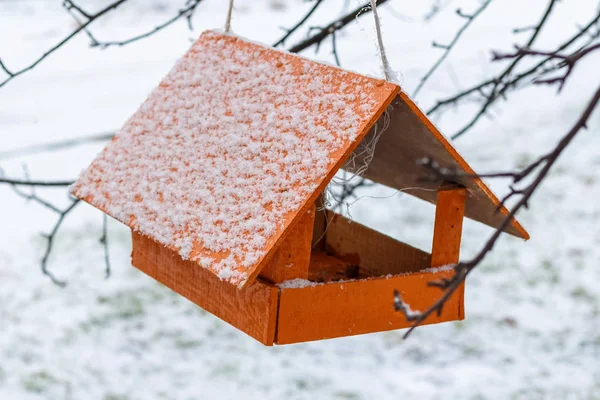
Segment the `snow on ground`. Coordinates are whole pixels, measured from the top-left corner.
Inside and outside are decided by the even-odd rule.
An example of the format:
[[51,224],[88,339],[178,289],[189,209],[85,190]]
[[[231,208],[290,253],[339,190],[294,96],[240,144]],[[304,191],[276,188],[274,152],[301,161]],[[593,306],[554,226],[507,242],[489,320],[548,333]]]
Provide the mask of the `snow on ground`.
[[[28,204],[5,187],[0,192],[0,399],[315,399],[394,399],[398,398],[443,399],[600,399],[600,270],[596,261],[600,255],[600,184],[597,173],[600,117],[597,112],[590,126],[569,149],[521,219],[533,238],[528,242],[506,237],[467,284],[465,321],[420,328],[407,342],[398,331],[280,347],[266,348],[158,284],[129,265],[130,241],[128,231],[115,221],[109,223],[113,277],[103,280],[103,255],[100,243],[101,214],[83,204],[66,221],[49,265],[57,275],[70,281],[66,289],[55,287],[38,270],[45,243],[39,232],[50,230],[56,216],[34,204]],[[119,128],[202,29],[221,27],[226,3],[208,0],[199,7],[193,34],[181,23],[153,38],[126,47],[103,50],[88,48],[84,35],[33,70],[0,89],[0,152],[36,143],[87,135]],[[524,165],[553,144],[568,127],[591,94],[598,77],[598,58],[581,66],[559,99],[550,88],[514,93],[511,101],[494,109],[494,120],[483,122],[455,144],[477,171],[491,171]],[[493,3],[417,100],[425,109],[433,100],[490,74],[488,47],[508,48],[516,39],[510,29],[536,21],[545,1]],[[461,22],[450,9],[426,25],[421,20],[427,6],[390,1],[381,11],[384,33],[392,65],[401,73],[404,87],[410,92],[438,53],[429,47],[431,40],[447,42]],[[56,1],[0,2],[0,55],[9,67],[25,64],[75,26]],[[364,198],[350,208],[353,218],[427,250],[431,239],[433,207],[381,187],[364,194],[381,199]],[[272,6],[284,2],[239,0],[232,26],[237,33],[266,43],[281,34],[278,26],[291,26],[308,5],[296,0],[283,8]],[[0,165],[10,176],[21,176],[24,162],[34,178],[74,178],[103,146],[96,144],[58,152],[0,160]],[[98,35],[106,40],[121,38],[151,27],[175,11],[173,3],[153,1],[150,8],[139,0],[99,25]],[[367,17],[347,29],[338,39],[341,62],[347,68],[374,75],[379,74],[371,19]],[[596,1],[560,3],[561,12],[544,33],[542,45],[555,43],[566,29],[573,30],[596,10]],[[475,222],[464,224],[464,258],[478,250],[490,230]],[[468,108],[462,108],[437,122],[449,134],[465,119]],[[344,2],[326,4],[310,25],[324,23],[339,12]],[[64,190],[38,190],[59,204],[68,204]],[[331,62],[330,48],[325,44],[316,57]],[[506,182],[491,181],[497,191],[506,190]],[[477,1],[461,3],[465,11],[476,8]]]

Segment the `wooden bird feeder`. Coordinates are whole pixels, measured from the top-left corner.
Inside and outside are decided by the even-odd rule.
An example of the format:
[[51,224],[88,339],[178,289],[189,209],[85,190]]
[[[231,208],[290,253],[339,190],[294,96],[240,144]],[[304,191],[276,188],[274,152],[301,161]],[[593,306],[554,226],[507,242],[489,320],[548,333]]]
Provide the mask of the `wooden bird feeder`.
[[[497,228],[508,213],[489,189],[480,179],[470,177],[453,182],[422,182],[423,170],[416,161],[428,157],[441,165],[473,176],[474,172],[398,85],[318,63],[289,53],[251,43],[234,36],[205,31],[74,185],[72,193],[131,227],[133,240],[132,265],[265,345],[286,344],[404,328],[411,324],[393,308],[393,292],[396,288],[413,309],[425,309],[441,295],[438,289],[428,287],[426,283],[453,274],[445,265],[458,262],[463,216]],[[389,124],[363,177],[436,204],[434,236],[431,255],[317,206],[327,184],[360,145],[375,134],[375,126],[389,107]],[[425,324],[464,319],[463,287],[448,301],[441,314],[428,317]],[[527,240],[527,233],[514,218],[505,231]],[[351,162],[362,163],[361,151]]]

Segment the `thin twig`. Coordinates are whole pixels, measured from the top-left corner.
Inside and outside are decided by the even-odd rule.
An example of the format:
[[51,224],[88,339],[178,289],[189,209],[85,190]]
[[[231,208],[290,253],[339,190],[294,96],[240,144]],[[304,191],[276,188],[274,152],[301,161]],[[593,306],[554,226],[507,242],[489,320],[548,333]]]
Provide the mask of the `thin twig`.
[[[514,195],[521,195],[520,199],[508,213],[496,230],[476,256],[467,262],[461,262],[454,266],[454,274],[451,278],[438,281],[429,282],[428,286],[437,287],[443,290],[442,296],[423,312],[411,313],[406,313],[406,307],[400,307],[396,305],[396,310],[404,313],[407,320],[414,322],[404,336],[406,338],[433,313],[440,314],[446,302],[464,282],[469,273],[477,267],[493,249],[502,232],[505,230],[519,210],[527,207],[530,199],[548,175],[549,172],[559,157],[579,132],[587,127],[587,122],[600,102],[600,86],[599,86],[578,119],[569,131],[563,137],[552,151],[540,158],[543,162],[537,161],[532,164],[543,164],[531,183],[522,189],[511,189]],[[397,304],[403,300],[396,295],[394,301]],[[536,168],[527,168],[532,172]]]
[[128,0],[118,0],[108,5],[96,13],[89,16],[85,22],[48,50],[33,62],[27,66],[19,70],[13,71],[8,69],[4,63],[0,59],[0,66],[8,76],[6,79],[0,82],[0,87],[2,87],[13,79],[34,68],[49,56],[64,45],[98,19],[108,12],[115,9],[127,1]]
[[440,12],[451,3],[452,0],[448,0],[443,4],[442,5],[442,0],[436,0],[432,5],[430,9],[423,17],[424,20],[428,22],[432,20],[435,16],[439,15]]
[[[60,209],[51,203],[41,198],[36,194],[35,190],[35,186],[30,186],[31,192],[27,193],[19,188],[17,185],[11,184],[13,191],[18,195],[28,201],[33,201],[59,214],[61,211]],[[28,170],[25,165],[23,166],[25,177],[29,182],[29,174]],[[4,170],[0,167],[0,176],[4,176]]]
[[28,201],[33,201],[59,214],[60,214],[61,210],[57,207],[51,203],[43,199],[38,196],[34,192],[30,193],[27,193],[21,190],[18,186],[12,185],[13,191],[18,195],[22,197]]
[[88,20],[92,18],[92,15],[91,15],[85,11],[71,0],[64,0],[63,3],[63,7],[64,7],[69,11],[73,9],[80,13],[80,14]]
[[304,15],[302,19],[291,28],[286,30],[286,34],[275,43],[274,42],[273,47],[276,47],[280,45],[284,45],[286,40],[304,24],[308,20],[321,4],[322,4],[323,0],[316,0],[315,3],[308,12]]
[[527,176],[544,161],[546,161],[547,155],[541,157],[527,167],[520,171],[512,171],[477,174],[472,174],[466,173],[457,168],[447,168],[441,167],[439,163],[428,157],[417,160],[417,164],[423,166],[430,175],[428,176],[424,176],[419,179],[426,182],[455,181],[464,178],[512,178],[513,183],[518,183]]
[[[534,66],[520,73],[510,77],[513,71],[526,54],[524,54],[515,58],[503,72],[498,76],[487,80],[447,99],[438,101],[434,107],[428,111],[428,115],[434,113],[444,106],[455,104],[469,96],[476,93],[481,94],[484,101],[482,105],[472,118],[459,130],[451,137],[454,139],[460,137],[474,126],[482,116],[487,115],[489,108],[500,98],[506,99],[508,92],[512,89],[517,88],[519,84],[527,78],[534,76],[540,69],[548,63],[556,59],[556,57],[550,56],[546,57]],[[600,13],[598,13],[589,23],[578,32],[557,48],[553,53],[557,54],[563,51],[588,33],[600,19]],[[547,19],[554,2],[550,2],[549,6],[529,41],[526,47],[529,48],[539,33]]]
[[111,274],[111,268],[109,252],[108,235],[108,228],[107,230],[108,219],[106,214],[103,214],[102,234],[100,238],[100,242],[103,246],[104,250],[105,264],[105,278],[108,279]]
[[[541,56],[563,60],[557,67],[543,71],[532,81],[537,84],[559,84],[558,91],[560,92],[564,86],[574,67],[579,60],[594,51],[600,49],[600,43],[598,43],[593,45],[585,47],[569,55],[563,55],[556,52],[552,52],[533,50],[516,46],[516,52],[503,54],[498,52],[493,53],[493,61],[516,58],[524,55]],[[550,78],[543,78],[548,72],[552,72],[557,69],[564,69],[563,75],[561,76]]]
[[54,142],[38,144],[6,151],[0,152],[0,160],[13,158],[15,157],[43,152],[60,150],[84,144],[96,142],[105,142],[112,139],[116,133],[113,132],[107,132],[87,136],[79,138],[68,139]]
[[16,179],[0,178],[0,183],[8,184],[12,185],[29,186],[55,187],[61,187],[73,185],[74,181],[35,181]]
[[123,46],[151,36],[155,34],[181,19],[185,18],[188,20],[188,24],[191,24],[191,19],[197,7],[201,2],[203,0],[192,0],[187,7],[180,9],[176,15],[151,30],[141,34],[136,35],[130,38],[116,41],[101,41],[92,36],[91,46],[103,49],[114,46]]
[[477,10],[476,12],[471,15],[463,14],[460,8],[456,11],[459,16],[466,19],[466,21],[460,29],[459,29],[449,45],[441,46],[434,42],[432,46],[445,49],[440,57],[421,79],[413,94],[416,97],[427,81],[434,73],[444,61],[457,43],[462,35],[477,17],[485,10],[492,0],[486,0]]
[[336,37],[336,33],[335,32],[331,34],[332,42],[332,53],[337,66],[340,67],[341,67],[341,63],[339,57],[337,49]]
[[[448,99],[444,100],[438,101],[435,106],[428,111],[428,115],[434,113],[440,109],[440,107],[450,104],[454,104],[463,97],[479,91],[483,88],[491,84],[499,83],[503,78],[510,74],[518,62],[516,59],[515,62],[507,67],[499,76],[500,77],[487,80]],[[530,47],[537,38],[541,30],[546,23],[557,1],[558,0],[550,0],[539,22],[535,26],[534,31],[527,42],[526,47]]]
[[[314,45],[319,45],[326,38],[333,33],[341,29],[356,19],[372,11],[369,3],[368,3],[353,10],[341,18],[337,19],[326,26],[322,28],[317,28],[318,32],[310,37],[291,47],[289,51],[293,53],[298,53]],[[378,6],[388,1],[389,0],[378,0],[377,3]]]
[[65,209],[59,213],[59,217],[52,230],[49,234],[42,235],[47,239],[47,243],[46,250],[43,257],[41,261],[41,265],[42,273],[50,278],[52,282],[58,286],[62,287],[66,286],[66,281],[59,280],[48,270],[47,265],[49,257],[52,251],[53,246],[55,237],[66,216],[71,212],[80,201],[79,199],[76,199]]

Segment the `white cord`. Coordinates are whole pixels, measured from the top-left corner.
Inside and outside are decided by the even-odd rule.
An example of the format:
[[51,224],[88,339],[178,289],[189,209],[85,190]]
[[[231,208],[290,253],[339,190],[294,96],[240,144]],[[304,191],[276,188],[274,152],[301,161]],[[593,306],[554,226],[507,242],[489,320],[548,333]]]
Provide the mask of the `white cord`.
[[225,32],[229,33],[231,30],[231,22],[233,7],[233,0],[229,0],[229,6],[226,19],[225,28]]
[[370,0],[372,10],[374,17],[378,43],[378,47],[379,53],[381,60],[381,67],[383,71],[386,81],[396,81],[396,75],[390,66],[389,61],[386,54],[381,31],[380,21],[377,10],[376,0]]

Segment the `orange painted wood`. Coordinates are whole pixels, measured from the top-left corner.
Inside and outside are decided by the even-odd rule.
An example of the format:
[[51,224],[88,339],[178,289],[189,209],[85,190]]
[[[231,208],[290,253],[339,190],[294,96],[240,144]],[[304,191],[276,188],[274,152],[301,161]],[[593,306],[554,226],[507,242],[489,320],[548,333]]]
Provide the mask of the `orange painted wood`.
[[[341,93],[349,91],[366,94],[374,100],[371,110],[365,111],[365,103],[358,95],[348,103],[357,118],[357,123],[352,135],[338,134],[339,146],[336,150],[324,148],[328,155],[327,166],[314,182],[297,182],[290,178],[290,188],[307,185],[312,189],[298,199],[298,205],[281,218],[281,223],[267,239],[262,250],[263,255],[251,265],[238,264],[234,275],[229,279],[239,287],[245,287],[253,282],[278,248],[282,245],[285,238],[296,222],[312,206],[344,162],[348,158],[400,91],[399,86],[381,79],[371,78],[328,65],[321,64],[293,54],[246,41],[236,36],[214,32],[204,32],[179,63],[193,60],[200,52],[220,61],[225,65],[234,65],[235,68],[227,68],[230,78],[223,85],[235,85],[237,78],[237,68],[250,68],[258,63],[262,64],[266,63],[279,68],[285,65],[291,78],[305,75],[310,71],[316,82],[326,82]],[[300,109],[312,110],[314,102],[314,90],[307,86],[295,86],[294,98]],[[203,257],[221,260],[229,256],[228,252],[211,252],[201,241],[194,237],[191,258],[198,260]],[[109,193],[107,192],[97,198],[85,194],[76,187],[74,194],[110,215],[112,211],[105,201]],[[328,115],[341,112],[336,109],[334,104],[324,102],[319,110],[317,127],[328,128],[331,124]],[[180,95],[181,87],[163,81],[156,90],[165,98]],[[103,163],[113,163],[118,160],[105,159],[108,153],[104,152],[91,164],[90,169],[100,169]],[[238,155],[233,153],[231,149],[223,147],[218,159],[237,162]],[[264,92],[274,104],[278,104],[278,91]],[[216,141],[222,133],[215,129],[199,132],[204,135],[214,135]],[[97,193],[100,182],[86,182],[87,187]],[[238,238],[249,243],[254,239],[250,232]],[[135,132],[127,133],[130,139],[139,140],[141,133]],[[203,202],[189,202],[190,207],[207,207]],[[208,102],[212,94],[199,91],[199,96],[206,96]],[[122,220],[132,229],[136,227],[133,221]],[[301,142],[309,139],[298,133],[297,138]],[[186,182],[175,182],[170,184],[176,188]],[[216,195],[223,191],[217,186],[212,194]],[[223,178],[223,186],[227,187],[229,178]],[[298,163],[297,168],[314,168]],[[141,123],[135,117],[127,123]],[[146,154],[136,154],[139,158],[150,157]],[[198,154],[198,157],[213,157],[207,154]],[[212,269],[213,274],[218,275],[218,269]],[[109,181],[114,181],[115,177],[106,177]],[[269,209],[265,207],[263,212],[268,213]],[[212,46],[217,41],[220,46]],[[257,203],[263,199],[253,199]],[[157,220],[156,224],[163,223]]]
[[[311,287],[280,289],[280,301],[276,344],[287,344],[340,337],[390,330],[409,327],[411,323],[407,322],[403,314],[394,310],[393,301],[394,288],[399,290],[404,300],[415,310],[422,310],[429,306],[440,294],[439,289],[426,286],[427,282],[450,277],[452,271],[438,271],[343,282],[332,282]],[[463,319],[462,295],[458,292],[448,300],[440,316],[432,315],[423,323],[428,324]]]
[[310,261],[310,266],[308,279],[312,282],[327,282],[351,279],[360,277],[365,278],[367,276],[361,276],[361,272],[359,268],[342,260],[318,250],[313,250]]
[[459,260],[462,229],[465,207],[466,193],[466,188],[457,186],[452,184],[445,183],[440,186],[438,191],[433,240],[431,262],[431,267],[437,267],[450,264],[456,264]]
[[274,283],[279,283],[298,278],[307,280],[310,261],[315,215],[316,208],[314,204],[296,223],[291,229],[280,246],[269,260],[266,267],[260,273],[260,277]]
[[333,255],[351,264],[360,266],[361,274],[374,277],[391,274],[414,272],[430,267],[430,255],[426,252],[401,242],[333,212],[328,210],[328,223],[326,237],[326,250]]
[[276,324],[278,300],[278,288],[260,280],[242,289],[221,280],[210,271],[205,269],[194,263],[182,260],[177,253],[157,243],[149,238],[133,232],[132,236],[133,242],[132,263],[135,267],[206,310],[266,345],[272,345],[274,340]]

